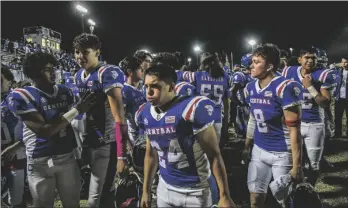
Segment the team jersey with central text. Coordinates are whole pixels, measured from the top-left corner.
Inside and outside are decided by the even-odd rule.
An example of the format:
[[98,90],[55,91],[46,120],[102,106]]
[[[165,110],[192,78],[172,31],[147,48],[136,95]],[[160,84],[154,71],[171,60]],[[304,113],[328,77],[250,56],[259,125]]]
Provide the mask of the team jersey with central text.
[[97,98],[97,102],[90,111],[86,113],[86,136],[83,144],[89,147],[99,147],[103,145],[107,144],[111,142],[115,142],[115,121],[108,101],[107,94],[111,89],[116,88],[122,88],[124,84],[125,80],[124,74],[120,68],[116,66],[112,65],[108,65],[100,64],[87,75],[87,77],[84,69],[80,69],[75,75],[75,82],[79,90],[80,96],[83,97],[85,93],[89,91],[96,93]]
[[259,147],[268,151],[283,152],[291,151],[290,144],[290,140],[288,128],[285,123],[283,110],[296,105],[300,105],[299,96],[301,92],[301,85],[294,81],[288,80],[280,76],[276,76],[266,87],[260,89],[258,80],[250,82],[246,87],[244,91],[246,100],[250,107],[250,112],[255,121],[254,143]]
[[[324,113],[323,109],[318,105],[308,90],[303,87],[302,92],[300,98],[302,102],[302,112],[301,121],[309,123],[314,122],[318,123],[323,122],[324,117]],[[317,69],[311,73],[312,84],[319,93],[321,88],[328,89],[326,90],[330,91],[335,88],[336,84],[335,81],[334,73],[327,69]],[[287,67],[283,70],[282,75],[284,77],[295,81],[302,85],[302,80],[303,78],[301,74],[301,66],[290,66],[292,67]]]
[[208,180],[211,174],[209,161],[206,155],[203,151],[197,139],[197,134],[214,124],[213,112],[214,108],[214,103],[208,98],[202,96],[190,97],[181,97],[165,112],[158,113],[155,108],[149,103],[143,104],[136,114],[136,121],[138,126],[145,131],[145,133],[150,141],[152,147],[157,151],[159,160],[160,174],[166,183],[176,187],[193,188],[204,188],[208,187]]
[[[12,91],[7,98],[9,109],[17,116],[31,112],[37,112],[41,114],[46,123],[49,123],[63,115],[64,113],[68,112],[70,107],[74,102],[73,96],[70,90],[64,85],[55,85],[53,94],[49,94],[44,92],[39,89],[32,86],[27,86],[23,88],[17,88]],[[73,131],[71,126],[69,125],[64,129],[49,138],[45,138],[39,137],[23,123],[22,138],[26,148],[26,153],[28,157],[37,158],[56,155],[59,155],[71,152],[76,146],[76,142]]]

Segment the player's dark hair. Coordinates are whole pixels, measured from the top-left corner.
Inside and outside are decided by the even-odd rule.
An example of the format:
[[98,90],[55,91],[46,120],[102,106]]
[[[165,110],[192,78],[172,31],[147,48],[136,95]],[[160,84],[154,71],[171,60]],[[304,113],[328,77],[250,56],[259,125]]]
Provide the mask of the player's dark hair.
[[314,54],[319,55],[316,53],[318,53],[316,49],[316,48],[309,46],[305,47],[304,47],[300,49],[300,54],[299,52],[300,57],[301,57],[306,54],[308,53],[310,54]]
[[211,77],[216,78],[223,77],[224,75],[224,71],[219,62],[219,60],[217,56],[212,54],[213,55],[208,55],[208,56],[204,58],[202,62],[203,70],[207,71],[210,75]]
[[272,64],[273,66],[273,71],[275,71],[279,69],[280,65],[280,52],[279,48],[275,44],[269,43],[265,43],[257,46],[255,50],[252,52],[253,56],[260,56],[265,59],[266,63],[268,64]]
[[145,75],[152,75],[156,76],[161,80],[167,83],[168,84],[176,83],[177,79],[177,76],[175,72],[175,69],[165,64],[155,64],[157,65],[153,65],[145,71]]
[[183,67],[186,63],[185,57],[182,52],[177,51],[177,52],[174,53],[174,54],[176,57],[178,61],[179,67],[179,68]]
[[6,79],[6,80],[10,81],[14,81],[14,76],[11,71],[9,67],[3,64],[1,64],[1,73]]
[[293,56],[289,58],[287,64],[289,66],[298,66],[299,65],[298,58],[299,57]]
[[40,73],[44,68],[47,64],[51,64],[55,66],[59,65],[58,64],[58,62],[53,55],[49,53],[40,52],[36,52],[32,54],[28,54],[24,60],[23,65],[23,71],[24,75],[31,79],[34,79],[38,77]]
[[119,63],[119,67],[123,70],[125,70],[129,62],[129,57],[126,57],[122,59]]
[[148,56],[152,58],[153,58],[151,54],[143,50],[138,50],[134,53],[133,57],[134,56],[142,61],[144,61],[146,58]]
[[128,57],[127,60],[128,61],[124,67],[125,68],[122,68],[123,71],[128,78],[129,75],[128,70],[131,70],[133,72],[137,71],[139,69],[142,62],[141,60],[137,58],[132,56],[133,57]]
[[175,69],[179,69],[180,67],[180,65],[178,59],[173,53],[165,52],[161,52],[157,54],[157,55],[154,59],[152,64],[157,65],[162,64],[167,65]]
[[74,38],[73,43],[73,49],[83,49],[92,48],[93,50],[97,50],[101,48],[101,43],[98,36],[94,35],[95,34],[82,33]]
[[285,50],[280,50],[280,56],[281,58],[285,58],[288,59],[289,57],[289,53]]

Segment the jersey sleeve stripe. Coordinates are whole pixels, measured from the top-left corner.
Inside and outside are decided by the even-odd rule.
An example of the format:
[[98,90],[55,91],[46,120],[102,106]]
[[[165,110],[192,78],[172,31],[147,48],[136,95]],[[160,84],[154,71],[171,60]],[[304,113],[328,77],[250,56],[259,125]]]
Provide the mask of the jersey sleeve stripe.
[[183,76],[182,74],[183,77],[184,82],[185,81],[189,81],[189,73],[190,72],[187,71],[183,72]]
[[185,84],[184,82],[180,82],[182,83],[178,83],[175,87],[174,90],[176,94],[178,93]]
[[21,89],[17,88],[18,89],[13,90],[22,97],[26,102],[27,103],[35,101],[35,98],[26,90],[25,89]]
[[143,104],[138,107],[140,108],[136,111],[135,116],[136,119],[134,120],[137,121],[137,118],[142,110],[143,110],[146,104],[147,103],[143,103]]
[[278,97],[282,98],[283,93],[286,86],[290,81],[291,83],[291,80],[286,80],[284,81],[278,86],[276,90],[277,94]]
[[190,76],[190,81],[189,79],[190,83],[196,82],[195,81],[195,73],[193,72],[189,72]]
[[283,69],[282,76],[285,77],[287,76],[287,73],[290,67],[286,67]]
[[324,71],[323,71],[320,76],[319,80],[323,83],[324,83],[328,74],[330,70],[328,69]]
[[102,82],[102,75],[104,71],[105,71],[108,66],[105,66],[101,67],[98,71],[98,79],[101,84]]
[[186,107],[183,113],[183,118],[188,121],[193,121],[194,114],[194,110],[196,106],[196,104],[204,98],[200,96],[201,97],[197,97],[191,100]]

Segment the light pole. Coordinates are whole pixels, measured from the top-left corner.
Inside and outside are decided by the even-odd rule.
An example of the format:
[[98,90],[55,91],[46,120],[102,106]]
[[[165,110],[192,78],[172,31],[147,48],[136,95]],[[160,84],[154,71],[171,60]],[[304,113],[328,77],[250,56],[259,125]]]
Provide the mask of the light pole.
[[252,48],[252,52],[254,50],[253,46],[257,43],[256,42],[254,39],[252,39],[248,41],[248,44],[250,44]]
[[94,28],[94,27],[96,24],[92,19],[88,19],[88,23],[90,24],[90,30],[91,34],[93,34]]
[[81,16],[82,28],[82,32],[84,32],[84,16],[88,11],[87,9],[80,5],[76,5],[76,9],[80,12]]
[[196,53],[197,57],[197,65],[199,65],[199,55],[201,51],[202,51],[200,46],[198,45],[197,44],[194,48],[194,52]]
[[292,57],[293,48],[289,48],[290,50],[291,55]]

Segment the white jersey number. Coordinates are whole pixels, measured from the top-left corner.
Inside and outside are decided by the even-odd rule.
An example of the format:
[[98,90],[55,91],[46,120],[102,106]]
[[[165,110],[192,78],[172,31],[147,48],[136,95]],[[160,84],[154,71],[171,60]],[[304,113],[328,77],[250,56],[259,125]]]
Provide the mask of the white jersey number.
[[311,94],[309,93],[303,93],[303,98],[302,109],[311,109],[313,105],[311,102],[312,98],[313,98]]
[[[220,104],[222,103],[223,93],[223,85],[218,85],[206,84],[202,84],[201,86],[201,90],[200,94],[203,96],[205,96],[211,99],[216,103],[214,104]],[[212,94],[214,97],[211,98],[210,95]],[[211,93],[212,90],[213,87],[213,93]]]
[[177,139],[172,139],[170,142],[169,146],[168,155],[168,163],[176,164],[176,168],[178,169],[182,169],[190,166],[187,160],[187,157],[183,152]]
[[255,109],[253,110],[255,121],[256,119],[256,124],[259,132],[262,133],[266,133],[268,132],[268,128],[266,122],[265,124],[265,119],[263,113],[261,109]]

